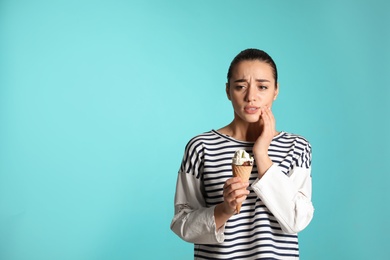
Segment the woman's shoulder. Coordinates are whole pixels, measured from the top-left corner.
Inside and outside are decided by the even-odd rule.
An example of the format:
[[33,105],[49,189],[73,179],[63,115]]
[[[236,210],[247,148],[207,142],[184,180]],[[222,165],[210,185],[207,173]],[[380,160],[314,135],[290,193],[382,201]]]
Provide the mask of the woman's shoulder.
[[303,136],[295,133],[287,132],[280,132],[282,133],[278,135],[276,139],[277,142],[286,143],[292,143],[297,144],[301,146],[304,146],[311,147],[311,145],[307,138],[306,138]]
[[304,136],[292,133],[286,133],[284,137],[284,138],[290,142],[291,146],[290,146],[293,150],[293,156],[296,160],[295,162],[297,166],[306,168],[310,168],[311,166],[312,154],[312,150],[310,142],[304,137]]
[[189,140],[187,143],[186,147],[197,146],[201,144],[207,143],[212,141],[218,139],[219,137],[215,132],[214,130],[209,130],[209,131],[198,134],[189,139]]
[[195,142],[201,140],[207,140],[214,137],[215,135],[213,131],[211,130],[209,131],[203,132],[199,134],[195,134],[197,135],[191,137],[188,142],[190,143],[191,142]]
[[194,136],[191,139],[190,137],[190,141],[194,140],[209,139],[215,137],[216,134],[215,134],[214,130],[208,130],[210,131],[203,132]]

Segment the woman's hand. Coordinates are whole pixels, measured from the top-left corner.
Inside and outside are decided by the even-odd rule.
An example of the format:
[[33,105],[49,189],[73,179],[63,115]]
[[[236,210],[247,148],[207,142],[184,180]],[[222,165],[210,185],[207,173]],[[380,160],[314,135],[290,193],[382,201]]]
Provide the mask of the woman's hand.
[[242,182],[240,177],[235,177],[228,179],[225,183],[223,187],[223,195],[224,201],[216,206],[214,213],[215,220],[217,228],[218,229],[225,224],[230,217],[235,214],[236,210],[236,206],[244,201],[249,193],[249,190],[247,190],[249,183]]
[[272,140],[276,134],[275,125],[276,125],[274,116],[270,108],[264,106],[261,110],[261,114],[259,120],[259,124],[261,124],[262,130],[261,134],[256,141],[253,147],[254,159],[255,157],[257,168],[258,168],[259,178],[261,178],[268,169],[272,166],[272,162],[268,155],[268,149]]
[[234,177],[229,179],[225,182],[223,190],[224,204],[224,213],[227,214],[234,214],[236,210],[236,206],[244,201],[249,193],[247,189],[248,185],[249,187],[249,182],[243,183],[240,177]]

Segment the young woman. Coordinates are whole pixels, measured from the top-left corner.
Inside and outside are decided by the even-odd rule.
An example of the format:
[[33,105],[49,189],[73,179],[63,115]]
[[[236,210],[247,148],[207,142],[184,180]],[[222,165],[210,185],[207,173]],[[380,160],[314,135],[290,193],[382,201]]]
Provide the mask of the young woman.
[[[175,215],[171,224],[171,229],[184,240],[195,244],[194,249],[195,259],[299,259],[299,253],[297,233],[305,228],[312,219],[314,210],[311,200],[311,147],[308,141],[301,136],[285,132],[278,132],[275,128],[275,120],[271,109],[273,102],[278,97],[277,69],[273,59],[263,51],[255,49],[248,49],[239,53],[230,64],[227,77],[226,93],[234,108],[234,117],[232,122],[219,130],[212,130],[192,138],[187,144],[178,176],[175,199]],[[232,157],[239,148],[254,156],[255,163],[248,183],[242,183],[240,177],[232,177]],[[243,203],[239,213],[235,212],[238,203]]]

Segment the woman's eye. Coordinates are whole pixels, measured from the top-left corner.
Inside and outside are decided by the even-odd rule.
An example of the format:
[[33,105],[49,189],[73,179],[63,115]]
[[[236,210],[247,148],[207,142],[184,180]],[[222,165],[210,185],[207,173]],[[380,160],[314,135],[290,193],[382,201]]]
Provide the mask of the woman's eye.
[[259,89],[263,90],[268,89],[268,87],[263,85],[262,85],[258,87]]
[[241,90],[245,88],[246,87],[242,85],[239,85],[235,86],[236,91],[237,90]]

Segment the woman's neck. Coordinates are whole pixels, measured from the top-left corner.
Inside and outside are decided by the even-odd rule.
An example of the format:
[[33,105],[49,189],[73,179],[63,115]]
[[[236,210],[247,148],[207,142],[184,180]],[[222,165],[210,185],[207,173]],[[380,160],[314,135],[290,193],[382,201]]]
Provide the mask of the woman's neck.
[[221,133],[232,137],[237,140],[252,142],[255,142],[262,132],[262,127],[258,122],[254,123],[240,123],[233,120],[230,124],[218,130]]

